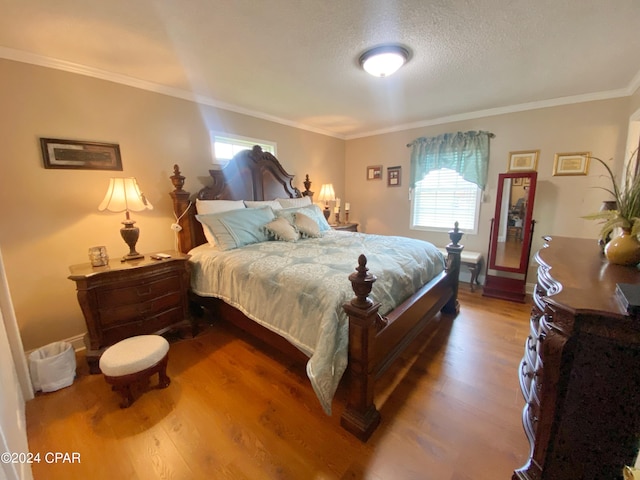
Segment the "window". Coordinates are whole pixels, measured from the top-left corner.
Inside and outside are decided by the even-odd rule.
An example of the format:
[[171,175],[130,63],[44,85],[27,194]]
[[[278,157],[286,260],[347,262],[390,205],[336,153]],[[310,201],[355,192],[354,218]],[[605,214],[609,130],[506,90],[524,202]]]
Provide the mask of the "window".
[[222,135],[211,133],[212,143],[213,163],[225,164],[235,156],[239,151],[252,149],[254,145],[259,145],[263,151],[268,152],[276,156],[276,143],[252,138],[232,135]]
[[456,222],[464,233],[477,234],[479,212],[482,192],[486,185],[489,157],[489,140],[495,135],[486,131],[468,131],[464,132],[447,133],[434,137],[420,137],[407,146],[412,146],[410,183],[412,187],[411,216],[410,228],[419,230],[448,231]]
[[459,222],[459,227],[464,233],[476,234],[482,190],[475,184],[464,180],[460,174],[450,169],[442,168],[437,170],[433,170],[414,186],[412,199],[411,228],[416,230],[447,231],[451,230],[455,221]]

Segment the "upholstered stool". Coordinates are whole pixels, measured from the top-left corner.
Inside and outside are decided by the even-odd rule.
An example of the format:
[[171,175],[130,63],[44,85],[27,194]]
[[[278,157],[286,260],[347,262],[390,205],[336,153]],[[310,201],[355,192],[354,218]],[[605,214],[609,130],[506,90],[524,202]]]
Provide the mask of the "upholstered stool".
[[170,380],[166,373],[168,358],[169,344],[166,339],[158,335],[141,335],[125,339],[109,347],[100,357],[99,366],[107,383],[111,384],[113,390],[119,392],[123,398],[120,408],[126,408],[132,404],[134,400],[131,388],[136,383],[146,380],[155,373],[159,373],[159,381],[158,388],[165,388],[170,384]]

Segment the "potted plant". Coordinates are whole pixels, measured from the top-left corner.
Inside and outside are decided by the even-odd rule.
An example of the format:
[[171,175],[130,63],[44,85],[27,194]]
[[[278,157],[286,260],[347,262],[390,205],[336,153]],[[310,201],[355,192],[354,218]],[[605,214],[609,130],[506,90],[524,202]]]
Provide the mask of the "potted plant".
[[[602,220],[603,224],[600,233],[600,242],[605,245],[605,254],[611,263],[627,265],[634,265],[640,262],[640,242],[637,237],[640,232],[640,175],[634,176],[632,166],[636,164],[632,160],[637,153],[636,149],[626,168],[624,185],[619,186],[609,165],[598,157],[590,157],[604,166],[608,174],[611,184],[611,188],[599,187],[612,195],[615,205],[611,210],[604,209],[597,213],[585,216],[584,218],[594,220]],[[621,234],[613,239],[608,240],[616,228],[620,228]]]

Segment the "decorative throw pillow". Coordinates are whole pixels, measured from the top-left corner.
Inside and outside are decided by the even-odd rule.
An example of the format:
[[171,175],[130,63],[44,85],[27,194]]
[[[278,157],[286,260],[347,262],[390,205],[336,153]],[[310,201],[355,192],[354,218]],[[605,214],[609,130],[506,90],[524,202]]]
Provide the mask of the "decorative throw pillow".
[[267,206],[271,207],[274,210],[278,210],[283,208],[280,203],[276,200],[260,201],[251,201],[245,200],[244,203],[247,208],[261,208]]
[[324,216],[321,209],[316,204],[312,204],[308,206],[297,208],[285,208],[274,213],[278,216],[282,216],[288,220],[292,224],[296,223],[294,217],[295,213],[302,213],[316,222],[321,232],[330,230],[331,228]]
[[208,229],[210,233],[215,239],[216,245],[222,250],[228,250],[259,242],[268,241],[269,237],[263,226],[275,218],[273,211],[269,207],[259,208],[244,208],[215,214],[199,215],[195,216],[203,225],[205,233]]
[[304,238],[315,237],[320,237],[321,235],[320,229],[317,223],[313,219],[306,215],[297,211],[294,215],[294,225]]
[[265,225],[265,229],[277,240],[283,241],[294,242],[299,239],[299,233],[284,217],[278,217],[272,221]]
[[[241,200],[237,201],[229,200],[204,200],[196,199],[196,210],[198,214],[213,214],[245,208],[244,202]],[[203,224],[203,231],[207,242],[214,247],[216,244],[215,238],[208,229]]]
[[305,196],[304,197],[294,198],[280,198],[275,200],[280,204],[282,208],[291,208],[302,207],[306,206],[311,205],[311,197]]

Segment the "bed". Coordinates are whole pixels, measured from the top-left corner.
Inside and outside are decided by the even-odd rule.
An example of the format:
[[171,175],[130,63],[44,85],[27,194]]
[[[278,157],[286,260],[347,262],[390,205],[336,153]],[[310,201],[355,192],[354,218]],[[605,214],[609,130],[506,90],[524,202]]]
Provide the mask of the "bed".
[[[457,294],[462,246],[458,244],[461,234],[456,227],[450,232],[451,242],[447,247],[448,256],[445,260],[435,246],[415,240],[330,230],[295,241],[257,241],[234,244],[229,248],[211,247],[211,222],[218,222],[220,216],[231,222],[237,215],[198,215],[194,204],[213,201],[234,202],[242,200],[251,212],[238,212],[241,224],[271,220],[293,215],[289,220],[315,218],[314,207],[288,208],[278,211],[267,207],[273,199],[290,199],[294,205],[309,203],[313,195],[307,175],[303,192],[293,186],[293,176],[288,174],[274,156],[257,147],[238,153],[223,170],[210,170],[211,184],[198,191],[194,198],[184,187],[185,178],[176,164],[171,179],[174,189],[170,194],[173,200],[179,251],[192,254],[191,297],[195,304],[255,335],[289,355],[307,359],[307,373],[325,412],[330,413],[332,396],[339,381],[349,382],[347,404],[341,416],[341,426],[365,442],[380,423],[380,414],[374,403],[375,381],[439,312],[455,316],[459,309]],[[300,296],[311,297],[304,305],[282,309],[280,305],[293,305],[294,286],[301,290]],[[266,264],[276,268],[264,278],[258,278]],[[397,258],[383,257],[379,254],[398,250]],[[327,342],[316,332],[330,331]],[[389,293],[400,284],[404,293]],[[281,316],[287,325],[273,324]],[[308,325],[318,330],[306,331]],[[311,265],[302,261],[309,257]],[[310,309],[316,303],[317,312]],[[304,321],[291,322],[292,318]],[[232,243],[238,241],[235,234]]]

